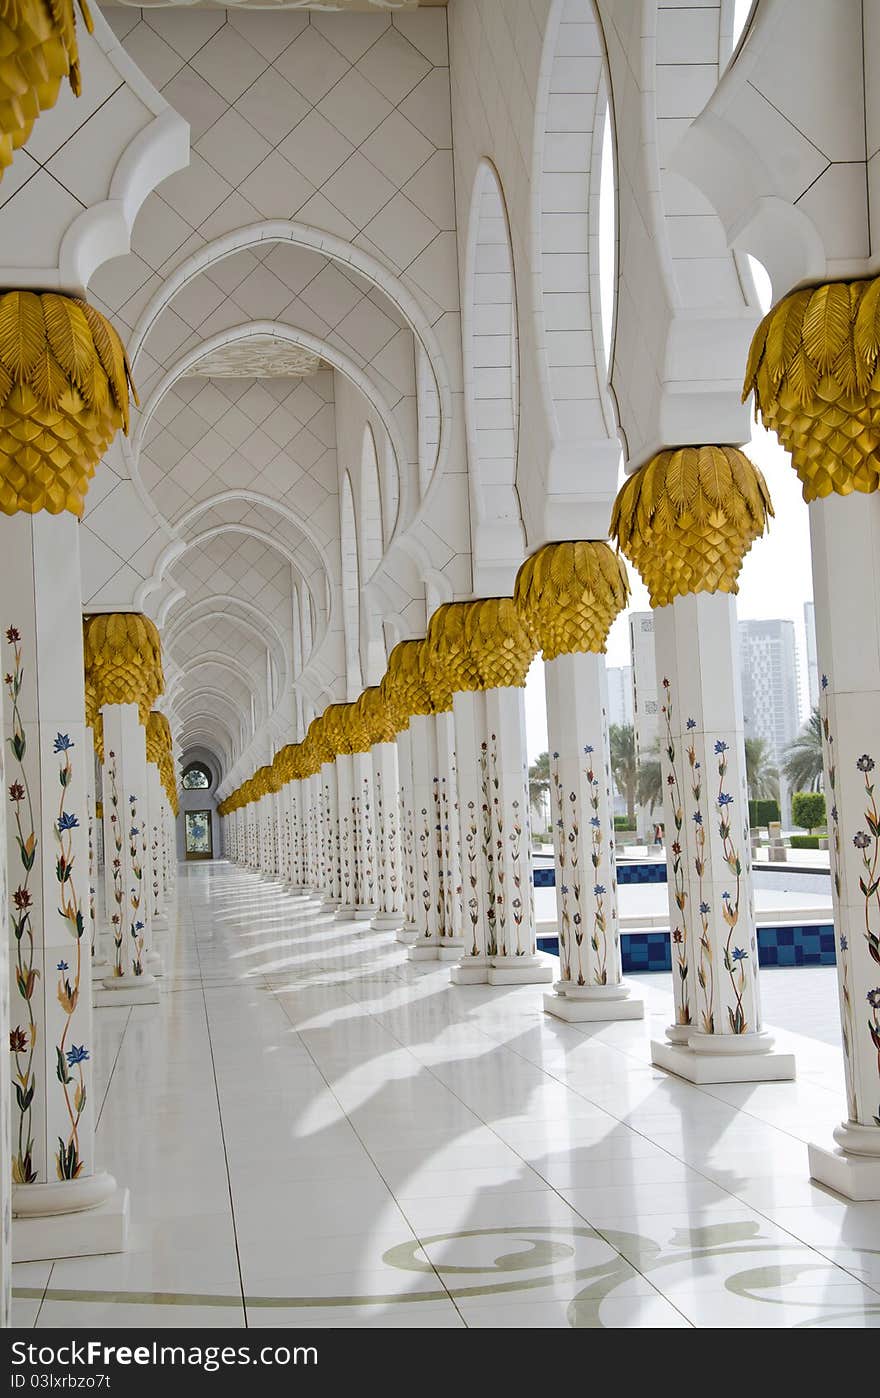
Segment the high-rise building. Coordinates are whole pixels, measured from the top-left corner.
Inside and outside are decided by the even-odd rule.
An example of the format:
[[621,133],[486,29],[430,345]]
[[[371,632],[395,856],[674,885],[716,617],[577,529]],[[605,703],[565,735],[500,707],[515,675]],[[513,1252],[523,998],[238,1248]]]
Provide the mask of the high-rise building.
[[[653,612],[631,612],[629,618],[632,661],[632,708],[637,763],[650,759],[659,735],[660,707],[657,694]],[[639,834],[647,838],[653,825],[652,814],[639,806],[637,810],[637,825]]]
[[624,726],[633,724],[633,693],[632,666],[620,666],[607,668],[608,698],[608,718],[609,726]]
[[807,677],[810,711],[819,703],[819,676],[815,618],[815,607],[813,601],[806,601],[804,605],[804,616],[806,639],[807,671]]
[[779,767],[785,747],[797,736],[800,724],[798,659],[793,621],[784,619],[740,620],[739,626],[740,667],[745,736],[764,738],[772,762]]

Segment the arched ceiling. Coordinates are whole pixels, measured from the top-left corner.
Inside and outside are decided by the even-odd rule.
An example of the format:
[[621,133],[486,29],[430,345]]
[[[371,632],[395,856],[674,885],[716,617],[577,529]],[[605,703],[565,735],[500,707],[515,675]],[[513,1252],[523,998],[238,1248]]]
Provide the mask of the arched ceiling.
[[[325,693],[343,670],[339,482],[342,470],[361,466],[338,458],[336,383],[344,375],[356,410],[378,435],[391,520],[418,508],[419,448],[416,353],[427,363],[426,385],[437,417],[443,378],[432,328],[457,307],[445,24],[411,22],[381,5],[361,3],[358,20],[290,3],[270,14],[197,6],[104,9],[106,17],[135,63],[191,125],[191,163],[146,200],[133,232],[131,254],[103,264],[88,286],[89,299],[106,310],[127,340],[141,404],[123,452],[126,469],[169,540],[141,590],[163,627],[168,658],[181,672],[171,705],[188,740],[205,737],[215,722],[227,769],[239,756],[274,710],[294,722],[293,687],[303,672],[303,693]],[[312,624],[310,644],[294,646],[294,613],[307,603]],[[429,482],[440,445],[438,435],[422,473]]]

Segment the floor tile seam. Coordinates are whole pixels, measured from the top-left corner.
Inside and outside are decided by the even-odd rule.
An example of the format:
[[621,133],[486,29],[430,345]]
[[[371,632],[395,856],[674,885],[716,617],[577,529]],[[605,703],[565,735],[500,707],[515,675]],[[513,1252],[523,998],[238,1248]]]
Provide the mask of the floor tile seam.
[[[656,1144],[640,1130],[624,1118],[618,1117],[606,1106],[601,1103],[596,1102],[580,1089],[571,1085],[559,1076],[550,1068],[543,1068],[539,1070],[552,1080],[572,1092],[591,1105],[604,1112],[625,1127],[652,1144]],[[750,1112],[744,1107],[737,1106],[730,1109],[763,1126],[768,1126],[790,1140],[801,1145],[807,1144],[801,1138],[769,1121]],[[703,1096],[711,1097],[713,1101],[725,1101],[704,1090],[704,1085],[694,1084],[687,1084]],[[665,1146],[657,1147],[686,1165],[690,1163],[681,1157],[673,1155]],[[516,1049],[511,1046],[510,1051],[527,1062],[533,1061],[527,1058]],[[624,1054],[625,1057],[634,1058],[632,1054]],[[664,1078],[668,1081],[669,1075],[664,1073]],[[607,1047],[616,1047],[611,1044]],[[723,1103],[728,1106],[732,1104]]]
[[[242,1310],[243,1328],[248,1328],[244,1296],[244,1285],[235,1215],[235,1209],[221,1102],[214,1053],[212,1032],[206,992],[202,985],[202,1003],[214,1083],[215,1097],[226,1176],[233,1240],[239,1283]],[[201,957],[196,939],[193,938],[197,957],[201,976]]]
[[[306,1051],[312,1060],[317,1070],[325,1082],[331,1094],[337,1102],[338,1106],[345,1116],[358,1139],[361,1143],[362,1147],[379,1175],[383,1180],[391,1195],[401,1208],[401,1201],[398,1201],[383,1176],[381,1170],[376,1163],[370,1151],[363,1141],[357,1129],[351,1121],[338,1098],[326,1078],[317,1060],[308,1045],[301,1038],[298,1032],[294,1028],[294,1032],[301,1041]],[[461,1102],[466,1109],[479,1119],[482,1120],[476,1112],[466,1104],[452,1088],[435,1074],[430,1066],[417,1059],[416,1061],[417,1065],[420,1069],[426,1069],[451,1096]],[[553,1081],[559,1083],[567,1090],[573,1092],[584,1100],[590,1102],[590,1100],[583,1092],[558,1078],[553,1072],[540,1066],[537,1070]],[[812,1252],[819,1256],[823,1256],[820,1250],[814,1248],[800,1239],[788,1229],[782,1227],[770,1218],[769,1221],[782,1232],[787,1234],[793,1238],[800,1248],[806,1248],[808,1252]],[[672,1152],[652,1141],[648,1137],[643,1137],[648,1143],[653,1145],[671,1158],[678,1160],[679,1163],[684,1165],[689,1169],[694,1169],[696,1174],[702,1175],[702,1171],[691,1165],[689,1161],[683,1159],[679,1156],[675,1156]],[[389,1029],[387,1025],[381,1023],[381,1026],[398,1044],[403,1049],[412,1057],[415,1057],[408,1045],[393,1030]],[[348,1000],[363,1011],[361,1003],[356,997],[343,983],[337,982],[342,993]],[[633,1130],[636,1135],[642,1134],[638,1129],[625,1122],[620,1118],[615,1118],[613,1113],[607,1112],[607,1109],[596,1103],[591,1104],[598,1107],[614,1120],[627,1127],[628,1130]],[[852,1277],[853,1281],[865,1285],[858,1277],[849,1272],[847,1268],[842,1267],[831,1258],[823,1258],[841,1272]],[[631,1263],[633,1267],[653,1291],[662,1296],[663,1292],[659,1292],[654,1282],[641,1271],[638,1267]],[[477,1030],[483,1037],[488,1039],[495,1047],[510,1047],[509,1045],[503,1044],[499,1044],[499,1041],[481,1029]],[[524,1061],[529,1063],[534,1067],[538,1067],[533,1062],[515,1049],[510,1048],[510,1052],[515,1054]],[[589,1220],[585,1219],[586,1224],[598,1235],[604,1237],[601,1227],[591,1224]],[[376,1013],[370,1010],[366,1010],[365,1013],[370,1018],[374,1018],[379,1022],[381,1018],[381,1013],[387,1013],[387,1011]],[[762,1217],[767,1218],[763,1211],[750,1205],[746,1205],[752,1212]],[[522,1159],[519,1152],[507,1142],[502,1140],[498,1138],[505,1147],[511,1150]],[[539,1178],[544,1178],[541,1174],[539,1169],[536,1169],[524,1160],[528,1168],[534,1169]],[[744,1116],[752,1117],[753,1114],[745,1111],[740,1107],[736,1107],[737,1112],[742,1112]],[[558,1197],[562,1198],[557,1189],[553,1188],[547,1181],[549,1191],[555,1193]],[[580,1212],[564,1198],[563,1202],[576,1213]],[[705,1095],[710,1096],[717,1100],[723,1101],[725,1099],[717,1097],[715,1093],[706,1093]],[[483,1124],[497,1136],[497,1134],[489,1124],[484,1121]],[[667,1297],[663,1297],[677,1310],[680,1309]],[[605,1045],[608,1047],[615,1048],[618,1052],[622,1052],[617,1045]],[[773,1123],[764,1123],[761,1118],[754,1118],[762,1124],[773,1125]],[[685,1322],[690,1325],[692,1324],[689,1320],[687,1316],[683,1315]],[[624,1056],[631,1059],[635,1056],[624,1052]],[[723,1191],[731,1194],[731,1198],[739,1198],[730,1191]],[[712,1180],[708,1180],[708,1177],[702,1176],[710,1183],[716,1184],[717,1182]],[[798,1140],[801,1145],[800,1139],[796,1137],[792,1137],[793,1140]],[[783,1131],[782,1135],[790,1135],[790,1133]],[[604,1239],[613,1247],[607,1238]],[[739,1200],[740,1204],[746,1201]],[[778,1126],[773,1129],[779,1130]],[[723,1189],[723,1185],[718,1187]],[[286,1015],[289,1021],[290,1017]]]
[[131,1022],[133,1007],[128,1006],[124,1024],[117,1045],[105,1087],[96,1116],[94,1129],[96,1140],[100,1128],[103,1115],[111,1089],[119,1060],[121,1056]]
[[[710,1183],[721,1189],[733,1199],[742,1204],[743,1204],[755,1214],[761,1217],[768,1223],[787,1233],[797,1241],[801,1246],[806,1247],[811,1251],[818,1253],[818,1250],[812,1245],[800,1238],[794,1233],[779,1224],[766,1212],[764,1208],[754,1205],[743,1199],[733,1191],[727,1189],[709,1176],[704,1173],[704,1169],[698,1166],[693,1164],[682,1156],[678,1156],[663,1146],[659,1146],[648,1137],[644,1136],[637,1129],[621,1119],[617,1119],[625,1126],[646,1141],[662,1151],[671,1158],[686,1166],[688,1169],[692,1170],[708,1183]],[[800,1138],[792,1136],[789,1132],[782,1131],[781,1134],[788,1136],[792,1140],[797,1141],[799,1145],[804,1145]],[[752,1114],[745,1111],[741,1108],[737,1108],[737,1112],[743,1110],[743,1114],[757,1120],[761,1118],[754,1118]],[[825,1259],[830,1261],[842,1271],[849,1270],[832,1261],[834,1259]],[[555,1081],[559,1081],[550,1070],[545,1070]],[[577,1089],[570,1089],[578,1095],[583,1096]],[[536,1173],[540,1173],[535,1166],[530,1167],[536,1169]],[[584,1097],[583,1100],[590,1101],[591,1099]],[[762,1123],[763,1124],[769,1125],[772,1123]],[[698,1086],[697,1090],[701,1090]],[[773,1128],[778,1130],[781,1128]],[[603,1107],[602,1110],[607,1110]]]
[[[686,1160],[674,1155],[663,1147],[658,1147],[661,1149],[673,1159],[677,1160],[689,1169],[694,1169],[695,1173],[700,1174],[705,1181],[714,1185],[718,1188],[720,1188],[729,1195],[732,1200],[736,1200],[738,1203],[743,1204],[753,1212],[764,1219],[767,1222],[774,1226],[780,1227],[780,1225],[774,1224],[774,1221],[760,1209],[748,1204],[744,1200],[740,1200],[738,1196],[727,1190],[722,1186],[717,1185],[717,1181],[710,1180],[707,1176],[703,1175],[702,1171],[693,1166]],[[590,1099],[580,1092],[576,1088],[572,1088],[566,1083],[562,1083],[560,1079],[550,1070],[541,1067],[540,1071],[553,1081],[559,1083],[568,1090],[574,1092],[576,1096],[580,1096],[585,1101],[590,1102],[591,1105],[598,1106],[600,1104],[592,1103]],[[545,1180],[545,1182],[550,1190],[568,1206],[585,1219],[585,1221],[591,1228],[596,1226],[587,1218],[573,1205],[560,1194],[559,1189],[551,1185],[550,1182]],[[540,1178],[546,1178],[544,1176],[540,1176],[540,1172],[520,1155],[520,1152],[508,1142],[503,1142],[503,1138],[499,1137],[498,1139],[500,1140],[517,1154],[526,1166],[525,1168],[534,1169],[536,1174],[539,1174]],[[814,1252],[817,1251],[802,1239],[798,1239],[796,1234],[791,1233],[789,1229],[782,1229],[781,1231],[786,1232],[798,1242],[800,1246],[807,1247],[810,1251]],[[635,1134],[640,1136],[643,1134],[631,1126],[620,1118],[615,1118],[613,1113],[606,1113],[622,1125],[635,1132]],[[504,1043],[504,1047],[509,1048],[509,1051],[526,1062],[531,1062],[531,1060],[526,1059],[524,1055],[520,1054],[516,1048]],[[441,1081],[432,1070],[431,1065],[422,1065],[437,1080]],[[492,1126],[490,1126],[488,1122],[483,1121],[483,1125],[497,1136],[497,1134]],[[458,1094],[452,1089],[445,1084],[441,1085],[447,1086],[447,1090],[451,1092],[453,1096],[458,1097]],[[402,1047],[409,1052],[408,1046],[398,1039]],[[486,1033],[480,1026],[476,1026],[478,1033]],[[398,1201],[400,1208],[405,1212],[403,1201]],[[392,1034],[392,1037],[398,1038],[391,1029],[387,1031]],[[491,1041],[497,1045],[497,1041],[486,1035]],[[752,1114],[745,1111],[743,1115],[752,1116]],[[605,1107],[600,1107],[600,1110],[606,1111]],[[462,1105],[468,1107],[466,1103],[462,1101]],[[833,1261],[832,1260],[832,1265],[838,1266]],[[643,1137],[645,1140],[649,1141],[649,1138]],[[743,1109],[737,1108],[737,1112]],[[787,1135],[790,1133],[784,1132],[783,1134]],[[697,1088],[698,1092],[700,1089],[698,1086]],[[653,1142],[649,1142],[652,1144],[657,1144]],[[841,1268],[842,1271],[847,1269]],[[703,1094],[707,1096],[711,1094]],[[472,1110],[471,1108],[467,1108],[468,1110]],[[633,1055],[626,1055],[630,1057]],[[609,1047],[614,1047],[613,1045]],[[458,1100],[463,1100],[459,1098]],[[794,1139],[799,1139],[795,1137]]]
[[[419,1239],[415,1230],[361,1134],[348,1115],[317,1060],[308,1045],[294,1026],[282,1001],[282,1008],[295,1035],[309,1056],[325,1084],[327,1090],[336,1102],[367,1157],[388,1191],[389,1196],[396,1205],[410,1230],[414,1241],[418,1243]],[[439,1284],[466,1326],[466,1322],[443,1280],[432,1263],[430,1264]],[[358,1003],[350,995],[351,1003]]]
[[[511,1146],[501,1138],[491,1125],[476,1113],[472,1113],[482,1122],[482,1125],[494,1135],[499,1142],[507,1148],[513,1150],[514,1154],[516,1154],[528,1170],[532,1168],[516,1148]],[[461,1104],[469,1111],[473,1110],[467,1106],[455,1091],[442,1081],[432,1069],[431,1065],[421,1063],[421,1060],[416,1060],[421,1068],[426,1071],[449,1092],[452,1097],[461,1102]],[[557,1189],[550,1185],[548,1181],[544,1181],[547,1186],[547,1192],[553,1193],[565,1206],[573,1211],[578,1216],[583,1217],[576,1208],[563,1198]],[[402,1212],[407,1219],[408,1224],[413,1231],[417,1238],[419,1235],[406,1210],[405,1203],[406,1201],[399,1200],[395,1194],[391,1191],[394,1198]],[[386,1028],[387,1032],[394,1038],[396,1039],[402,1049],[411,1054],[411,1050],[409,1048],[399,1037],[394,1031]],[[583,1219],[586,1225],[595,1232],[597,1231],[588,1219]],[[646,1277],[643,1279],[652,1287],[655,1285]],[[614,1250],[618,1256],[622,1258],[622,1253],[621,1255],[615,1247]],[[467,1326],[467,1322],[464,1316],[462,1316],[463,1323]],[[688,1325],[692,1324],[687,1319],[687,1317],[683,1317]],[[483,1031],[478,1026],[476,1031],[482,1033]],[[461,1313],[457,1305],[455,1309]],[[495,1041],[490,1038],[490,1042],[495,1043]],[[452,1296],[453,1304],[455,1304],[455,1300]],[[609,1246],[614,1247],[614,1245],[609,1243]],[[379,1169],[378,1164],[375,1168]],[[373,1158],[371,1154],[370,1156],[371,1160]],[[609,1240],[605,1239],[606,1243]]]

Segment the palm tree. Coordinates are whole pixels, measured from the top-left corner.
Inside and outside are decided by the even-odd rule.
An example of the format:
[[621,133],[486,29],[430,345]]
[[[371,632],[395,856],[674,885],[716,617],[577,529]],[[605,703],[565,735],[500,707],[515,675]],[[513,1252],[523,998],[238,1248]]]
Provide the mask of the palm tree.
[[609,732],[611,769],[615,785],[620,796],[625,800],[628,821],[633,821],[638,793],[638,770],[637,766],[634,729],[632,725],[611,725]]
[[659,739],[652,744],[645,759],[639,764],[638,775],[638,800],[640,805],[648,807],[649,812],[653,812],[654,808],[662,803],[662,775],[659,752]]
[[550,780],[550,767],[549,752],[545,751],[537,756],[534,763],[529,767],[529,795],[530,805],[535,815],[546,821],[547,817],[546,799],[549,792]]
[[779,774],[777,768],[772,764],[765,739],[757,736],[745,738],[745,758],[748,795],[751,800],[779,799]]
[[821,790],[823,774],[822,729],[819,708],[815,706],[798,736],[785,750],[782,766],[782,771],[792,791]]

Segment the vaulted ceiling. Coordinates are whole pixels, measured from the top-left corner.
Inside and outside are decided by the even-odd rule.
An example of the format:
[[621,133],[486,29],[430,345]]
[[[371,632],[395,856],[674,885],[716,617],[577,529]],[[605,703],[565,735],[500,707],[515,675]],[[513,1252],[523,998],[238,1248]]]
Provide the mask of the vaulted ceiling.
[[[162,621],[169,660],[180,677],[174,697],[183,751],[217,721],[217,757],[226,771],[274,715],[278,737],[309,718],[307,695],[344,693],[347,649],[344,637],[343,570],[358,567],[358,540],[341,538],[340,488],[347,471],[355,494],[355,530],[380,517],[390,539],[403,503],[411,513],[430,480],[437,448],[438,389],[412,313],[433,326],[458,309],[446,24],[442,8],[361,3],[311,11],[299,3],[252,11],[248,6],[101,7],[129,56],[190,125],[191,163],[148,195],[134,227],[130,253],[104,264],[89,283],[89,294],[126,336],[140,399],[130,442],[110,459],[115,480],[146,502],[152,536],[118,551],[95,496],[85,523],[97,537],[86,558],[86,588],[94,605],[109,605],[125,587]],[[360,470],[366,426],[383,469],[373,468],[369,501],[361,499]],[[420,434],[417,378],[421,371],[423,407]],[[337,404],[340,377],[347,387],[343,409]],[[357,612],[360,577],[353,584]]]

